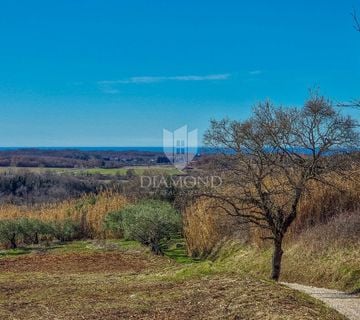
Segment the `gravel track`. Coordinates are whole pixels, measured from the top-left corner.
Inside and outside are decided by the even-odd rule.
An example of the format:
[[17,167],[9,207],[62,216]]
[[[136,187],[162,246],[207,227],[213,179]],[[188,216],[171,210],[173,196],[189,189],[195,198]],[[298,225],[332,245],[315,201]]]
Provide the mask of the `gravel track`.
[[302,285],[294,283],[283,283],[285,282],[281,283],[291,288],[305,293],[313,297],[322,301],[332,308],[336,310],[340,313],[344,315],[351,320],[360,320],[360,297],[355,295],[348,294],[340,291],[330,289],[320,288],[309,286]]

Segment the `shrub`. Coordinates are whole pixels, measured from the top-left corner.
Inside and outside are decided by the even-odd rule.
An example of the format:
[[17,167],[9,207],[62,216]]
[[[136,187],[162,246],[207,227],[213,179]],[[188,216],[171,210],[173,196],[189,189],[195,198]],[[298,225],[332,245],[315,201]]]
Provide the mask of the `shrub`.
[[51,223],[52,231],[52,233],[54,237],[62,242],[70,241],[72,240],[81,238],[80,226],[79,223],[77,223],[69,219],[62,221],[55,221]]
[[51,235],[53,232],[52,228],[50,224],[36,219],[24,218],[20,218],[22,219],[17,220],[21,234],[23,242],[27,244],[38,244],[41,237],[47,235]]
[[167,202],[152,200],[147,200],[128,207],[120,211],[123,231],[125,239],[132,240],[136,240],[145,245],[149,246],[152,252],[158,255],[163,254],[163,250],[170,238],[180,232],[181,228],[181,218],[179,213]]
[[38,244],[42,237],[45,236],[53,237],[63,242],[81,238],[81,232],[80,223],[68,219],[60,221],[45,222],[37,219],[25,218],[19,218],[13,219],[0,220],[0,242],[6,246],[12,248],[17,248],[19,243],[30,244]]
[[110,212],[104,219],[104,229],[110,231],[115,238],[119,238],[123,237],[124,231],[123,233],[123,228],[122,223],[123,221],[121,212]]
[[6,219],[8,220],[4,220],[0,221],[0,241],[7,246],[8,246],[13,249],[17,248],[17,244],[22,234],[22,229],[19,220],[14,220]]

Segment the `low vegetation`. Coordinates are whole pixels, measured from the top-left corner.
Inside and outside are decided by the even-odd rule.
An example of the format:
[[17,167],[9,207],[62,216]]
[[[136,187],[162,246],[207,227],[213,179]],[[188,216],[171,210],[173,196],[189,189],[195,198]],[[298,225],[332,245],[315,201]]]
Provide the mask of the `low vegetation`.
[[110,227],[110,229],[116,233],[122,233],[126,240],[136,240],[144,245],[149,246],[152,252],[158,255],[162,255],[166,247],[169,240],[174,236],[178,236],[181,230],[181,218],[179,213],[168,203],[161,201],[149,200],[147,201],[143,201],[126,207],[117,213],[111,213],[105,220],[106,225]]
[[110,191],[105,191],[98,194],[93,194],[85,195],[78,199],[67,200],[59,203],[42,204],[26,207],[6,204],[0,206],[0,221],[18,219],[24,218],[33,219],[52,224],[60,228],[65,224],[69,225],[71,224],[76,225],[82,238],[104,238],[110,235],[104,227],[103,221],[105,217],[110,212],[118,211],[128,203],[127,199],[119,193]]
[[[284,247],[285,251],[281,281],[302,283],[309,285],[338,289],[350,292],[358,292],[360,288],[360,213],[359,209],[352,211],[342,211],[339,203],[338,211],[333,209],[335,213],[327,218],[326,222],[318,222],[310,226],[312,217],[303,213],[303,219],[298,220],[299,225],[295,224],[285,241]],[[193,207],[186,216],[185,231],[187,236],[189,254],[195,257],[200,256],[205,256],[212,261],[212,268],[223,270],[230,270],[244,274],[250,274],[260,277],[266,277],[270,272],[271,248],[266,240],[262,240],[262,234],[254,230],[245,229],[242,233],[231,228],[224,228],[216,233],[210,232],[220,225],[224,226],[229,217],[225,215],[218,215],[216,220],[207,218],[209,214],[214,216],[214,212],[202,211],[209,207],[205,204],[202,206]],[[313,199],[318,199],[317,195],[313,193]],[[231,223],[237,224],[234,218]],[[194,231],[199,230],[196,237]],[[320,194],[325,195],[321,189]],[[347,197],[343,192],[342,197]],[[327,201],[325,196],[322,200]],[[317,208],[322,207],[317,204]]]
[[37,219],[25,218],[18,219],[14,219],[0,220],[0,242],[7,248],[15,249],[18,247],[19,243],[23,245],[39,244],[41,242],[50,243],[48,242],[56,239],[62,242],[75,240],[82,237],[80,224],[69,219],[62,221],[53,221],[45,222]]
[[[327,224],[309,229],[297,239],[286,242],[282,274],[279,280],[287,282],[300,283],[313,286],[329,288],[355,293],[360,291],[360,241],[358,237],[360,220],[358,211],[352,215],[337,218]],[[270,271],[269,261],[272,254],[270,247],[257,247],[247,244],[242,244],[234,240],[227,240],[220,247],[216,248],[208,258],[212,261],[212,268],[219,270],[227,270],[242,274],[251,275],[258,277],[266,277]],[[348,235],[344,236],[343,232],[349,229],[348,225],[340,231],[339,227],[350,221],[355,224],[350,227],[353,231]]]
[[248,276],[240,276],[229,272],[211,271],[207,262],[179,264],[165,257],[154,256],[145,249],[133,243],[113,241],[103,242],[88,241],[75,242],[60,246],[50,246],[44,251],[29,251],[17,256],[12,255],[0,258],[0,319],[15,318],[20,320],[27,319],[103,319],[227,319],[254,319],[345,320],[342,316],[311,298],[277,284]]

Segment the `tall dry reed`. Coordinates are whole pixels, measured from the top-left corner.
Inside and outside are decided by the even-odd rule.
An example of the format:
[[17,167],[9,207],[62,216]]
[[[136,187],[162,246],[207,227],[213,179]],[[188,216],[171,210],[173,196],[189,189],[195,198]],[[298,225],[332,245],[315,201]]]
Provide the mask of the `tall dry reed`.
[[[288,240],[294,239],[311,227],[323,224],[328,222],[337,216],[349,212],[359,212],[360,204],[360,176],[359,172],[354,172],[350,178],[334,176],[328,181],[333,185],[325,185],[319,182],[313,182],[311,186],[311,191],[304,195],[300,202],[298,216],[289,230],[287,236]],[[237,224],[237,220],[226,215],[219,209],[215,209],[215,203],[211,203],[212,200],[207,200],[201,199],[186,210],[184,217],[184,231],[188,247],[189,253],[193,255],[206,254],[212,251],[215,246],[225,237],[233,236],[235,234],[234,230],[238,229],[240,234],[245,235],[249,234],[251,242],[259,246],[267,245],[263,238],[269,235],[265,230],[261,229],[253,228],[245,230],[243,225]]]
[[31,207],[11,205],[8,204],[0,206],[0,219],[8,219],[25,217],[30,218],[35,218],[44,221],[63,221],[69,219],[80,224],[83,233],[90,238],[102,238],[106,236],[106,231],[103,227],[103,219],[108,213],[119,210],[125,206],[129,201],[123,196],[111,191],[105,191],[97,195],[86,195],[78,199],[64,201],[60,203],[46,204]]

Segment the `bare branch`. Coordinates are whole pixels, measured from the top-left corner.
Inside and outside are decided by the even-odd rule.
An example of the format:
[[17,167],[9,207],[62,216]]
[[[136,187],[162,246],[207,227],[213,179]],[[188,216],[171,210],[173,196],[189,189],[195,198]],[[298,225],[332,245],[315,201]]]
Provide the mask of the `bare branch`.
[[[205,133],[205,141],[207,145],[219,148],[222,152],[222,158],[217,158],[215,170],[220,172],[226,184],[215,192],[211,190],[197,195],[212,199],[211,208],[220,210],[228,215],[241,217],[241,223],[248,223],[271,232],[271,236],[265,238],[273,240],[276,251],[273,279],[277,279],[279,274],[279,261],[281,261],[281,245],[284,236],[298,214],[300,200],[304,194],[310,191],[311,181],[332,185],[326,178],[330,173],[342,168],[352,147],[359,146],[359,136],[355,129],[357,123],[349,117],[345,117],[338,112],[329,100],[319,95],[315,91],[302,109],[275,107],[268,101],[257,106],[251,118],[245,121],[231,121],[227,119],[218,121],[212,120],[210,129]],[[338,154],[342,155],[339,162]]]
[[337,104],[338,107],[342,107],[349,108],[347,107],[354,108],[360,108],[360,100],[354,99],[347,102],[341,102]]

